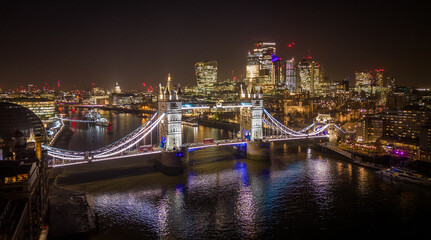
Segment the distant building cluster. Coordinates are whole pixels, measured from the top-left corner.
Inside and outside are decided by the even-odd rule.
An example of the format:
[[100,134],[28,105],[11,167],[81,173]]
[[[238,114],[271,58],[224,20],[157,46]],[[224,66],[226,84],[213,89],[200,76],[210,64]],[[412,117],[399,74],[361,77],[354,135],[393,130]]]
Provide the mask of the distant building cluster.
[[[419,89],[396,85],[395,77],[380,67],[373,67],[366,70],[357,70],[344,79],[330,80],[323,65],[309,53],[304,57],[298,59],[293,56],[281,59],[275,42],[256,42],[244,56],[245,67],[245,75],[236,76],[232,73],[232,79],[219,80],[219,64],[217,60],[204,60],[194,64],[194,76],[195,86],[187,86],[171,85],[171,89],[181,89],[183,102],[193,105],[212,102],[216,104],[241,102],[240,93],[254,89],[263,95],[265,105],[264,107],[287,125],[299,128],[313,120],[319,114],[326,114],[332,117],[338,125],[345,129],[347,133],[339,135],[341,144],[361,144],[373,149],[378,148],[381,153],[402,155],[431,162],[431,135],[430,124],[431,93],[430,89]],[[39,117],[46,128],[52,126],[59,113],[69,105],[77,104],[95,106],[106,106],[119,111],[127,110],[134,111],[154,111],[157,107],[160,89],[155,89],[151,86],[138,90],[129,90],[120,88],[120,82],[116,81],[114,87],[109,90],[93,85],[91,89],[76,88],[69,91],[63,91],[59,81],[55,89],[46,86],[38,87],[32,84],[13,90],[0,91],[0,102],[7,102],[21,105],[29,109]],[[208,113],[202,112],[191,112],[203,118],[211,118],[229,122],[238,122],[238,117],[226,112],[214,112]],[[293,47],[294,43],[288,46]]]

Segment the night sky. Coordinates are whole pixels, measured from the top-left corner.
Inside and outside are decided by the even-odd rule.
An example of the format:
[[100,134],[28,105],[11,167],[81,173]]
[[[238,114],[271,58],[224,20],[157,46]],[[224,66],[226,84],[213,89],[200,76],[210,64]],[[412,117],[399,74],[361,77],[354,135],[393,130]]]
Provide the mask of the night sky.
[[246,54],[256,41],[272,41],[277,43],[279,57],[286,59],[291,53],[287,46],[291,42],[295,42],[294,56],[299,59],[307,55],[307,49],[326,71],[331,80],[341,80],[349,76],[353,78],[354,71],[367,69],[384,68],[386,73],[393,75],[401,85],[431,87],[430,52],[430,22],[428,18],[430,4],[410,1],[381,1],[377,3],[362,1],[353,4],[346,1],[293,1],[252,1],[232,3],[228,1],[158,1],[151,3],[144,1],[36,1],[0,0],[0,88],[6,89],[31,83],[38,85],[46,84],[54,86],[60,81],[63,89],[70,89],[75,85],[82,89],[89,89],[93,82],[98,86],[112,89],[116,80],[125,89],[142,89],[144,82],[155,87],[160,82],[166,83],[167,74],[171,73],[174,83],[179,82],[183,85],[195,85],[194,63],[204,60],[218,60],[218,82],[236,76],[245,75]]

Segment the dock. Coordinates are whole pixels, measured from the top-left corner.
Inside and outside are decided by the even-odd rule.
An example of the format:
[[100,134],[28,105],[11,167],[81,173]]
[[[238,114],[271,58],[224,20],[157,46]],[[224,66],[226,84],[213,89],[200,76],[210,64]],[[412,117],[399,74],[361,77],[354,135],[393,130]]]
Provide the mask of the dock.
[[318,143],[318,144],[324,152],[325,151],[329,150],[330,151],[338,154],[348,159],[352,163],[361,166],[373,169],[374,170],[380,170],[385,169],[385,166],[379,164],[363,161],[363,159],[359,156],[358,156],[351,152],[342,149],[329,142],[325,142],[323,143]]

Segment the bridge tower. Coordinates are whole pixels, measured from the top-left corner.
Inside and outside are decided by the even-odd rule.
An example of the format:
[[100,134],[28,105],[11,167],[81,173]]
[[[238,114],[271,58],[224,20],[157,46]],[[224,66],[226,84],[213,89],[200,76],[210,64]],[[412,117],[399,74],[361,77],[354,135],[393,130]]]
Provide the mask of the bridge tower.
[[242,107],[240,111],[240,120],[241,138],[249,140],[246,147],[247,157],[249,159],[260,161],[266,161],[270,159],[269,150],[269,144],[267,141],[263,141],[263,93],[261,88],[258,92],[253,85],[249,90],[244,91],[241,84],[241,89],[240,98],[242,102],[241,104],[250,104],[252,106]]
[[160,83],[160,92],[158,98],[158,108],[159,114],[165,113],[164,117],[161,121],[159,127],[159,138],[160,146],[167,150],[177,150],[181,147],[182,143],[182,133],[181,122],[182,114],[181,110],[182,104],[181,98],[182,92],[180,86],[176,90],[172,85],[171,78],[169,73],[166,87],[162,87]]
[[318,130],[318,128],[322,127],[328,124],[329,124],[328,129],[327,127],[326,132],[328,132],[329,136],[329,141],[331,142],[335,142],[337,137],[337,132],[334,125],[334,121],[330,114],[321,114],[319,113],[317,117],[315,119],[314,131]]
[[241,138],[251,140],[249,141],[263,140],[263,129],[262,125],[263,121],[263,93],[261,88],[258,92],[254,86],[249,90],[244,91],[241,84],[241,89],[240,98],[243,102],[245,100],[252,105],[249,107],[242,107],[240,111],[240,120]]

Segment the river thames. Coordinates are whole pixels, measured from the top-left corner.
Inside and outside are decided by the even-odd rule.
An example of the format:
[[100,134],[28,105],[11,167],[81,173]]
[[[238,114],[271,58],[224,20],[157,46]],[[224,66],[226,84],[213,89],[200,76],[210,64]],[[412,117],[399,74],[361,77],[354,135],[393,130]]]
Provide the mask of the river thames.
[[[272,149],[270,162],[258,162],[239,158],[228,148],[220,150],[201,150],[191,153],[193,164],[182,176],[166,176],[157,171],[138,175],[115,176],[115,178],[64,185],[63,187],[88,193],[94,210],[98,216],[100,227],[99,233],[90,239],[283,239],[287,238],[302,239],[335,237],[346,239],[371,237],[398,238],[411,238],[427,235],[431,225],[431,192],[429,188],[383,178],[371,170],[348,163],[336,155],[323,153],[307,147],[290,146],[281,144]],[[81,123],[70,124],[74,133],[66,145],[70,150],[92,150],[114,141],[126,135],[142,123],[142,117],[132,114],[101,111],[112,123],[111,134],[109,128]],[[224,130],[200,126],[196,128],[189,126],[183,126],[184,138],[185,142],[200,141],[207,136],[216,139],[232,138],[232,134]],[[71,117],[82,117],[83,112],[77,111]],[[152,143],[148,137],[147,144]],[[153,140],[158,137],[154,133]]]

